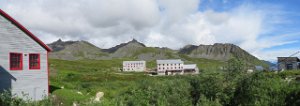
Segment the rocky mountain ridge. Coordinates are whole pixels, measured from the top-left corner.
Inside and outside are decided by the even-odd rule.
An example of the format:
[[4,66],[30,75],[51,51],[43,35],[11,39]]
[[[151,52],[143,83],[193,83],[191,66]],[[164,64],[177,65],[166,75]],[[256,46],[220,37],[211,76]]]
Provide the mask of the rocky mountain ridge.
[[129,58],[139,60],[147,60],[166,59],[170,59],[187,57],[197,59],[197,58],[201,59],[205,59],[222,61],[226,61],[232,58],[238,58],[252,63],[256,63],[260,60],[238,46],[231,44],[226,43],[226,44],[217,43],[213,45],[198,45],[200,46],[193,45],[189,45],[185,46],[179,50],[174,50],[167,48],[152,47],[148,47],[142,43],[134,39],[126,43],[122,43],[111,48],[107,49],[103,49],[99,48],[92,44],[86,41],[63,41],[59,40],[50,44],[48,44],[54,51],[50,54],[50,58],[68,60],[91,59],[95,59],[100,60],[104,59],[123,58]]
[[198,45],[200,46],[192,45],[188,45],[183,48],[179,50],[179,53],[184,54],[190,57],[195,58],[201,58],[217,60],[228,60],[233,57],[238,58],[245,60],[257,59],[257,58],[241,48],[240,47],[233,44],[225,43],[226,44],[216,43],[213,45]]

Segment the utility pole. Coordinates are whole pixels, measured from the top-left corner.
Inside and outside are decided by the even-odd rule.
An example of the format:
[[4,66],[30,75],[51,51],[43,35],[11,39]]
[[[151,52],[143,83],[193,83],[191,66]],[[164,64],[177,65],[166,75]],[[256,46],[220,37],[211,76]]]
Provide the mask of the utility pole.
[[294,56],[300,53],[300,51],[299,51],[295,53],[288,57],[290,57]]

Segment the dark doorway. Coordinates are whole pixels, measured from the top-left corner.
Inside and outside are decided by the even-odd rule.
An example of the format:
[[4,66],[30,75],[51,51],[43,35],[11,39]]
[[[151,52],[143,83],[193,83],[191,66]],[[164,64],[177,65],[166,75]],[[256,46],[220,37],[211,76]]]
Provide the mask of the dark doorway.
[[293,68],[293,64],[286,64],[286,69],[288,70],[292,70]]

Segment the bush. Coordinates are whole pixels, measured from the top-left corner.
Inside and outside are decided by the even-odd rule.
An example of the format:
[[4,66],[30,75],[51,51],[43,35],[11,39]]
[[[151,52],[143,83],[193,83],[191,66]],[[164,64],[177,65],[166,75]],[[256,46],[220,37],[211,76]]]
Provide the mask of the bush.
[[218,99],[214,100],[207,99],[205,96],[201,96],[201,97],[197,106],[222,106],[222,105],[219,101]]
[[195,106],[197,105],[199,98],[200,100],[201,90],[201,84],[200,86],[201,82],[199,79],[195,78],[194,78],[190,80],[190,86],[191,84],[190,92],[192,100],[192,104]]
[[4,92],[0,94],[0,105],[3,106],[20,106],[24,103],[23,102],[22,100],[18,98],[14,98],[10,92],[8,91],[4,91]]
[[24,100],[15,96],[16,95],[12,95],[9,91],[5,91],[1,93],[0,94],[0,106],[52,106],[52,102],[51,99],[44,98],[46,99],[39,101]]
[[172,106],[177,105],[184,106],[191,105],[190,96],[188,91],[189,85],[186,81],[182,80],[168,80],[157,82],[155,81],[144,80],[140,81],[138,86],[132,87],[129,91],[125,92],[119,96],[113,101],[118,101],[122,103],[119,103],[128,106],[148,106],[152,105],[163,106]]
[[232,105],[280,105],[284,105],[285,94],[284,89],[287,85],[281,78],[273,74],[267,74],[260,72],[261,73],[256,73],[249,77],[242,80],[238,85],[235,92],[234,97],[232,100]]

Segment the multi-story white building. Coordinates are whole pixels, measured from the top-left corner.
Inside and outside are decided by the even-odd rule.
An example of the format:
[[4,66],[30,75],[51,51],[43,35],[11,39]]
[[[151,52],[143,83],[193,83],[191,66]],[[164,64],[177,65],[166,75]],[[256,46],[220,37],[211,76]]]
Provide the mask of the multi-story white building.
[[199,72],[199,70],[196,64],[194,64],[184,65],[184,62],[182,60],[178,59],[173,59],[171,60],[157,60],[157,74],[160,75],[170,75],[181,74],[179,75],[186,74],[198,74]]
[[146,62],[144,61],[123,61],[123,71],[128,72],[141,72],[146,71]]
[[183,74],[183,61],[182,61],[179,59],[175,59],[171,60],[157,60],[157,74],[160,75],[166,75],[179,74]]

